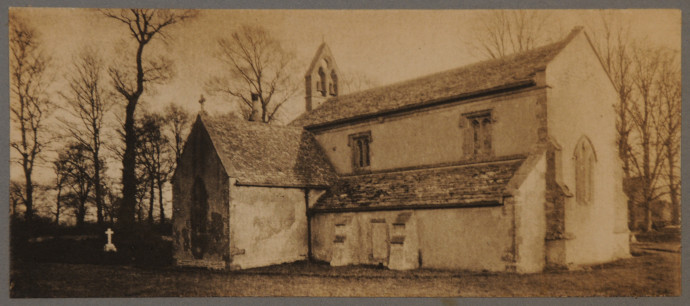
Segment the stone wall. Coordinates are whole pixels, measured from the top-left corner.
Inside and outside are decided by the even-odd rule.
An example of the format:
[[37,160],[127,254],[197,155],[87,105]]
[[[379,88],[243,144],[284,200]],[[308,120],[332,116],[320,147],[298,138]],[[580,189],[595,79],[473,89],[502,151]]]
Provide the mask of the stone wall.
[[604,262],[629,255],[628,244],[628,232],[625,220],[627,215],[626,202],[622,187],[622,171],[616,145],[615,114],[613,107],[617,100],[616,93],[612,85],[590,45],[585,34],[581,33],[574,38],[548,66],[545,73],[548,87],[548,134],[562,146],[562,174],[563,182],[571,191],[575,191],[575,162],[573,158],[576,144],[585,136],[591,141],[596,157],[593,176],[594,180],[593,201],[586,204],[578,203],[574,197],[565,198],[565,233],[570,239],[566,241],[566,263],[572,265]]
[[515,226],[516,230],[515,234],[516,252],[516,271],[522,273],[532,273],[542,271],[545,265],[545,241],[547,222],[547,217],[545,211],[546,181],[546,154],[543,152],[530,157],[536,159],[535,163],[531,165],[528,173],[513,196],[515,203]]
[[338,213],[318,213],[312,219],[312,237],[313,259],[330,262],[332,266],[339,266],[356,264],[379,265],[398,270],[413,269],[419,267],[419,244],[416,220],[413,211],[382,211],[378,212]]
[[314,131],[316,138],[336,170],[340,174],[352,173],[351,149],[348,145],[348,135],[371,130],[370,154],[371,158],[371,171],[458,161],[464,160],[463,145],[465,130],[471,128],[464,119],[464,114],[480,111],[491,110],[492,123],[492,148],[494,156],[500,156],[529,153],[529,148],[538,140],[537,97],[544,89],[537,89],[515,94],[497,96],[453,103],[433,108],[402,115],[391,115],[356,124],[324,130]]
[[296,261],[307,259],[308,251],[307,239],[308,239],[305,195],[303,189],[295,188],[284,188],[235,186],[231,184],[230,195],[230,236],[230,251],[232,255],[231,268],[236,269],[242,269]]
[[[499,207],[488,207],[437,209],[343,213],[320,213],[313,216],[312,223],[312,243],[314,259],[330,262],[334,265],[361,264],[383,265],[392,269],[411,269],[419,267],[443,269],[464,269],[478,271],[515,271],[515,250],[513,236],[513,201],[508,197],[506,205]],[[388,255],[383,261],[375,255],[375,238],[378,224],[384,224],[387,237]]]
[[[172,217],[173,229],[173,243],[174,251],[173,256],[179,265],[200,266],[218,268],[225,268],[225,264],[229,258],[228,245],[228,235],[229,231],[228,222],[228,178],[220,161],[203,126],[197,123],[192,129],[173,180],[173,213]],[[196,182],[203,182],[208,208],[204,220],[199,221],[206,230],[196,238],[193,238],[191,216],[194,203],[194,187]],[[192,251],[193,239],[198,239],[203,240],[204,250],[195,255]]]

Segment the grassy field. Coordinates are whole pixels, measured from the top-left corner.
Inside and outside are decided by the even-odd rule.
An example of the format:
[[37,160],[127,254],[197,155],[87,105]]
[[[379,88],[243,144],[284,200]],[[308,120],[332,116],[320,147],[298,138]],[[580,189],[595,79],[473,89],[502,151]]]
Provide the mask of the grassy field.
[[145,269],[122,265],[110,265],[15,262],[11,270],[11,297],[139,297],[160,296],[164,297],[193,296],[197,297],[216,296],[370,296],[493,297],[555,296],[675,296],[680,295],[680,252],[636,249],[634,257],[608,264],[590,267],[577,271],[557,271],[526,275],[503,273],[481,273],[438,271],[421,269],[413,271],[393,271],[371,267],[345,267],[333,268],[325,264],[303,262],[234,272],[216,272],[199,269],[187,269],[167,268]]

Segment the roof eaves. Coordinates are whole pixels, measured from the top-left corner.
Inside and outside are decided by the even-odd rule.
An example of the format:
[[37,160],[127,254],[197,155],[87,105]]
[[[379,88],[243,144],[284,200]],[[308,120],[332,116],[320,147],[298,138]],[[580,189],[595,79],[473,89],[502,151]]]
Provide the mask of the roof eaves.
[[253,187],[257,187],[280,188],[298,188],[302,189],[306,188],[313,189],[326,189],[331,187],[327,185],[313,184],[285,184],[263,183],[244,183],[239,180],[237,180],[235,184],[236,186]]
[[461,203],[439,204],[427,204],[405,205],[374,206],[337,207],[315,207],[309,208],[308,212],[311,214],[320,213],[345,212],[377,211],[408,210],[431,209],[467,208],[503,206],[503,198],[510,196],[508,195],[504,195],[493,200],[486,200]]

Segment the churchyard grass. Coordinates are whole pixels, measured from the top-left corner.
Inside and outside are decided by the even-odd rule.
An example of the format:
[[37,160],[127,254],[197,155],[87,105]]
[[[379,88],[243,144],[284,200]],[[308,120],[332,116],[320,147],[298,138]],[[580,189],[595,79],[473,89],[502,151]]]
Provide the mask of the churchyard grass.
[[190,296],[200,297],[213,296],[403,296],[464,297],[585,296],[672,296],[680,294],[680,253],[676,251],[656,250],[648,244],[633,248],[634,257],[606,264],[588,267],[574,271],[548,271],[543,273],[523,275],[506,273],[485,273],[454,271],[437,271],[425,269],[410,271],[394,271],[373,267],[356,266],[332,268],[326,264],[301,262],[262,268],[227,272],[198,269],[183,269],[171,267],[143,268],[130,265],[107,265],[14,261],[11,272],[11,296],[16,298],[27,297],[145,297],[160,296],[167,297]]

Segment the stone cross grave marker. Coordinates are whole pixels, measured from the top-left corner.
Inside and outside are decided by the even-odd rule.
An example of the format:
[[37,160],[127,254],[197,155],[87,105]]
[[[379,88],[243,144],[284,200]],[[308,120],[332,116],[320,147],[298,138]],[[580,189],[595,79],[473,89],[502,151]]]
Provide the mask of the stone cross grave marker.
[[117,250],[114,244],[112,244],[112,234],[114,234],[114,232],[110,229],[112,228],[108,228],[105,233],[107,236],[108,241],[106,245],[104,247],[104,251],[107,252],[117,252]]

